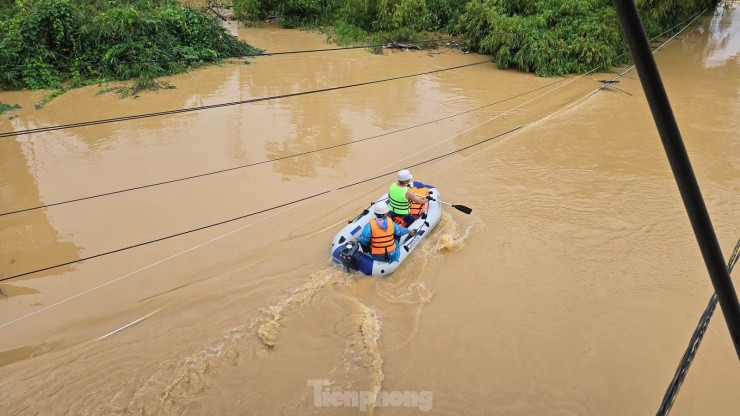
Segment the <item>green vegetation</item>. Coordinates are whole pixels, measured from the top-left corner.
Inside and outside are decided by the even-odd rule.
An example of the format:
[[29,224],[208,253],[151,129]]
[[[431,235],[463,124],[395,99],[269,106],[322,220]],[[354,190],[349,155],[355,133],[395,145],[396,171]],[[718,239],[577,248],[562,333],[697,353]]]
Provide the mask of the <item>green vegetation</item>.
[[[516,68],[543,76],[561,75],[588,71],[593,68],[607,69],[614,64],[612,60],[627,51],[611,0],[540,0],[536,1],[514,0],[472,0],[466,7],[455,30],[464,37],[467,46],[472,50],[491,55],[501,68]],[[637,0],[649,36],[656,35],[717,2],[717,0],[703,0],[692,2],[681,0]]]
[[[277,17],[284,27],[328,27],[329,39],[340,44],[349,43],[419,40],[429,32],[460,36],[467,49],[492,56],[501,68],[516,68],[543,76],[561,75],[586,71],[595,67],[605,69],[616,64],[612,60],[627,50],[610,0],[234,0],[234,8],[238,19],[248,23],[258,22],[269,17]],[[649,36],[656,35],[704,9],[714,7],[720,0],[637,0]]]
[[270,17],[278,17],[283,28],[306,27],[313,28],[331,25],[330,36],[333,41],[340,43],[403,41],[421,39],[425,33],[451,29],[451,23],[459,16],[468,0],[234,0],[234,10],[238,19],[248,24],[255,23]]
[[577,72],[585,72],[595,67],[608,68],[611,60],[626,50],[624,46],[616,16],[610,0],[543,0],[535,2],[488,0],[473,0],[468,5],[455,30],[464,35],[467,47],[478,52],[491,55],[501,68],[517,68],[543,76],[560,75]]
[[[53,90],[40,103],[76,86],[122,80],[136,80],[131,87],[113,89],[125,96],[143,89],[170,88],[157,77],[184,72],[195,66],[229,57],[253,54],[258,51],[228,33],[218,22],[195,6],[181,4],[178,0],[0,0],[0,89],[41,88]],[[418,40],[439,34],[459,36],[466,49],[490,55],[501,68],[515,68],[545,76],[582,72],[596,67],[605,69],[614,64],[613,59],[626,51],[610,0],[233,0],[236,16],[243,22],[254,23],[276,16],[284,27],[322,28],[333,42],[344,44]],[[651,36],[662,32],[705,8],[715,6],[719,0],[637,0],[645,25]]]
[[21,106],[17,104],[11,105],[6,104],[2,102],[0,102],[0,114],[2,114],[6,112],[17,110],[21,108]]
[[[176,0],[0,0],[0,88],[11,89],[25,88],[64,91],[68,88],[117,80],[136,80],[131,90],[123,89],[118,92],[135,92],[140,89],[157,89],[167,85],[153,80],[157,77],[184,72],[192,67],[224,58],[256,53],[255,49],[231,35],[215,20],[196,7],[182,4]],[[55,91],[47,97],[54,98]]]

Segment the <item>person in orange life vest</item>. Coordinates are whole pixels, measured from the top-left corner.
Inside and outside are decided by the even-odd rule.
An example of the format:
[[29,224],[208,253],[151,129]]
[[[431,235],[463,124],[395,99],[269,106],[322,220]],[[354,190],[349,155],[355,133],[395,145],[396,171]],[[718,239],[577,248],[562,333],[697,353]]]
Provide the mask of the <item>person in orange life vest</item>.
[[[427,201],[421,204],[414,202],[410,202],[409,207],[409,212],[412,216],[413,220],[415,220],[419,218],[423,212],[425,212],[427,208]],[[421,198],[428,198],[429,188],[418,188],[413,185],[410,189],[415,195]]]
[[405,225],[413,222],[415,218],[414,214],[410,210],[411,204],[415,204],[416,218],[420,215],[422,207],[427,203],[427,196],[420,196],[411,188],[425,189],[432,187],[416,181],[412,181],[413,177],[409,171],[405,169],[397,172],[397,182],[392,183],[388,193],[390,201],[390,215],[394,222]]
[[376,218],[372,219],[364,227],[357,241],[364,247],[369,245],[370,255],[374,260],[390,262],[398,261],[400,255],[400,244],[397,243],[396,239],[408,234],[412,236],[416,235],[416,230],[412,230],[394,223],[388,216],[389,208],[385,202],[376,202],[374,205],[374,211]]

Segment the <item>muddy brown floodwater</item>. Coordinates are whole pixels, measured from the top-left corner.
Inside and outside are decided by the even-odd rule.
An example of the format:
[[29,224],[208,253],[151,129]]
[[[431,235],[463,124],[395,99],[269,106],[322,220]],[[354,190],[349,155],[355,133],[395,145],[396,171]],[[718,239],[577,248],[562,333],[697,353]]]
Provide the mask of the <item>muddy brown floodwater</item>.
[[[418,405],[369,407],[368,414],[416,414],[425,409],[438,414],[648,414],[655,412],[712,289],[636,75],[631,72],[616,87],[586,97],[608,74],[592,74],[459,116],[351,145],[210,176],[0,217],[0,273],[9,276],[239,216],[423,161],[532,121],[526,129],[412,170],[418,180],[435,184],[447,200],[475,208],[471,217],[450,209],[433,233],[394,275],[381,279],[346,274],[328,261],[330,240],[343,224],[389,186],[391,176],[327,194],[306,203],[105,257],[0,283],[0,414],[356,414],[358,407],[316,407],[313,380],[328,380],[328,391],[363,391],[380,400],[394,392],[417,392]],[[555,82],[486,64],[372,85],[191,113],[6,138],[0,140],[0,211],[5,212],[201,173],[341,144],[483,106]],[[391,51],[381,56],[358,50],[256,58],[250,65],[228,64],[170,78],[177,88],[123,100],[92,87],[70,91],[37,111],[32,108],[43,92],[4,92],[0,101],[23,105],[16,119],[1,118],[0,132],[288,93],[417,73],[479,61],[483,57],[442,49],[436,53]],[[723,250],[728,256],[740,234],[737,212],[740,201],[738,11],[736,7],[718,16],[704,16],[656,55]],[[740,370],[721,314],[717,312],[672,411],[678,415],[739,415]],[[271,28],[242,28],[230,28],[252,44],[272,51],[325,48],[322,35]]]

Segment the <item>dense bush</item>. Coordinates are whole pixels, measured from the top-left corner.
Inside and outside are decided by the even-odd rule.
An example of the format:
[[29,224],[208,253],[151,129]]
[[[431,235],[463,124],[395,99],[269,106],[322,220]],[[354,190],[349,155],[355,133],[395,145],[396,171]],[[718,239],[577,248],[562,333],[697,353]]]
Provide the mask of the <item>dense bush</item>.
[[583,72],[595,67],[608,68],[612,59],[625,51],[615,13],[610,0],[542,0],[534,2],[497,0],[473,0],[467,6],[455,30],[464,36],[469,48],[492,56],[500,67],[515,68],[534,72],[541,76],[559,75],[576,72]]
[[314,26],[328,23],[333,10],[332,6],[337,0],[234,0],[233,5],[236,17],[240,20],[246,23],[253,23],[271,17],[279,17],[283,27],[290,28],[304,26]]
[[3,9],[0,21],[0,88],[59,88],[63,85],[76,86],[99,81],[137,79],[140,85],[151,85],[152,78],[182,72],[195,65],[225,57],[244,55],[255,52],[253,48],[228,33],[218,22],[195,7],[182,5],[176,0],[1,0]]
[[637,0],[637,2],[644,25],[649,35],[655,35],[673,26],[683,20],[707,8],[711,10],[715,8],[720,0]]
[[[491,55],[500,67],[515,68],[545,76],[582,72],[595,68],[607,69],[614,64],[613,59],[627,51],[611,0],[472,0],[466,7],[454,31],[463,36],[469,48],[478,52]],[[683,0],[645,0],[638,3],[649,35],[655,35],[717,1],[690,2]]]
[[[492,56],[499,66],[530,71],[542,76],[560,75],[586,71],[595,67],[604,69],[614,64],[613,59],[626,51],[611,0],[233,0],[240,20],[247,22],[276,16],[285,27],[331,25],[330,39],[338,43],[419,39],[425,32],[434,31],[461,36],[467,48]],[[648,34],[653,35],[660,33],[699,11],[717,4],[719,0],[637,0]]]
[[234,0],[234,7],[238,18],[245,22],[254,22],[270,17],[277,17],[282,25],[286,27],[332,25],[343,26],[344,30],[371,32],[411,31],[418,32],[443,29],[461,12],[468,0]]
[[[109,80],[137,79],[138,87],[155,86],[154,78],[184,71],[193,66],[225,57],[250,54],[256,51],[227,32],[218,22],[195,7],[183,5],[176,0],[0,0],[0,88],[59,88]],[[242,21],[253,22],[276,16],[284,27],[329,27],[330,39],[338,43],[379,42],[417,40],[430,31],[459,35],[469,49],[492,56],[499,66],[530,71],[543,76],[559,75],[612,66],[614,58],[626,51],[610,0],[234,0],[235,13]],[[719,0],[637,0],[649,35],[657,34],[705,8],[714,6]]]

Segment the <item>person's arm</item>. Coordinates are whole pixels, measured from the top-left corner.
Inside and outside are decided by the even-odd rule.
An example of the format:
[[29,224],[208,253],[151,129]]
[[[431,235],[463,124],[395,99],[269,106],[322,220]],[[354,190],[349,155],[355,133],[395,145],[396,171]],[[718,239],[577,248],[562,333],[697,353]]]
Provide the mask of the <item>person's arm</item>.
[[394,227],[394,232],[395,236],[400,238],[401,237],[409,233],[412,237],[416,234],[416,230],[411,230],[405,227],[396,224]]
[[363,245],[368,245],[370,241],[371,237],[371,228],[369,224],[366,224],[363,228],[361,235],[358,238],[358,242]]
[[423,204],[427,201],[427,197],[425,196],[420,196],[416,194],[410,189],[409,189],[406,194],[406,199],[417,204]]

